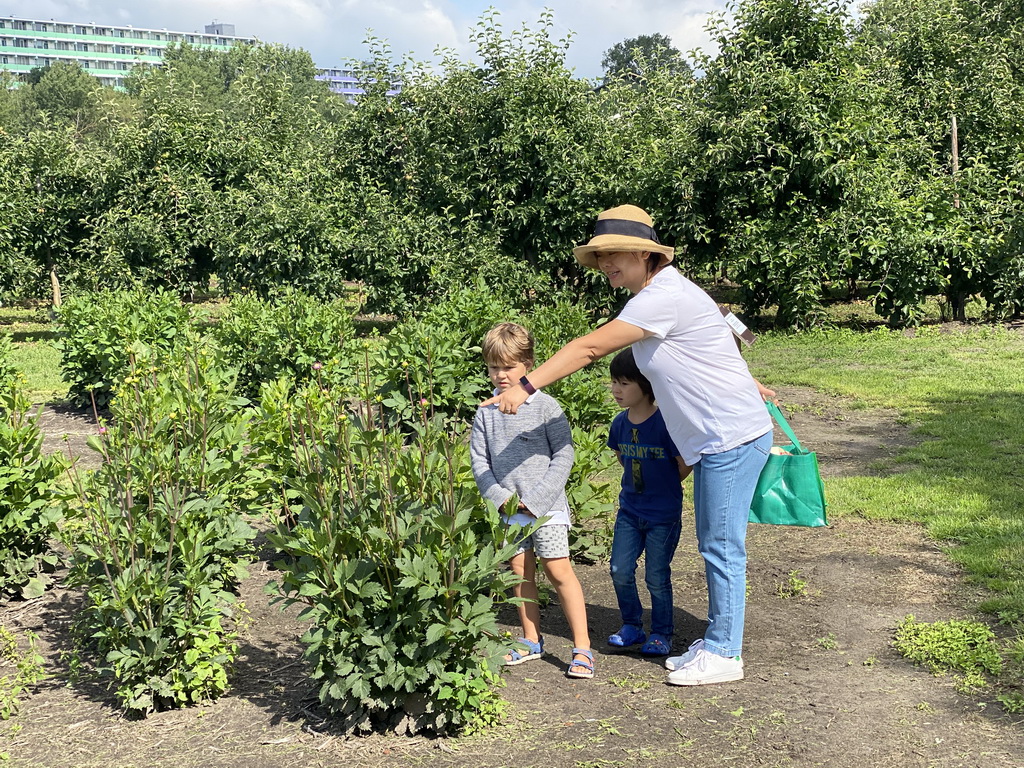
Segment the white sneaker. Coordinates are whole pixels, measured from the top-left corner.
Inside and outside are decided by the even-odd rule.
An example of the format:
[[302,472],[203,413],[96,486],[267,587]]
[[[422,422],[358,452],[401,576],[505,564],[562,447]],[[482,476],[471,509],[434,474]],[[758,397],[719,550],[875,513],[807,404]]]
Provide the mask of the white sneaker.
[[739,680],[744,677],[743,662],[740,657],[727,657],[716,655],[700,647],[690,663],[669,673],[667,683],[675,685],[691,686],[711,684]]
[[693,641],[686,652],[680,656],[670,657],[665,659],[664,664],[665,668],[671,671],[677,670],[693,661],[698,651],[703,648],[704,642],[702,638]]

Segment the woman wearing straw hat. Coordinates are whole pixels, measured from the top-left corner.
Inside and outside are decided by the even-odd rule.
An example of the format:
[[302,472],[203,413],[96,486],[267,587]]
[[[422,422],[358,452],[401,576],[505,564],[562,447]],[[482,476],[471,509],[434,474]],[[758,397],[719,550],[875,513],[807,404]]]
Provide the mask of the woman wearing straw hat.
[[497,404],[500,411],[513,414],[532,392],[559,380],[612,352],[632,345],[637,366],[650,381],[671,436],[685,463],[693,467],[695,521],[699,550],[704,559],[709,597],[708,626],[704,637],[693,642],[685,654],[666,659],[669,684],[699,685],[743,679],[743,663],[741,658],[746,586],[746,523],[755,485],[771,447],[772,425],[762,399],[775,395],[752,378],[715,301],[671,266],[674,249],[659,242],[649,215],[637,206],[623,205],[600,213],[590,242],[573,250],[580,264],[604,272],[612,287],[623,287],[634,295],[616,318],[585,336],[572,340],[513,387],[482,404]]

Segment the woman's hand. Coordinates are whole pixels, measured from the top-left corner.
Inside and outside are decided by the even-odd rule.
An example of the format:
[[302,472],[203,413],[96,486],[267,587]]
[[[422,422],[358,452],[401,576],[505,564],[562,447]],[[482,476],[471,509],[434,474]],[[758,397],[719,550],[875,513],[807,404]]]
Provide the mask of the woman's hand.
[[502,393],[480,403],[480,407],[484,407],[492,404],[497,404],[500,413],[513,414],[517,412],[519,406],[523,404],[529,396],[525,389],[519,384],[515,384],[502,392]]
[[775,391],[768,388],[761,384],[758,380],[754,379],[755,383],[756,384],[760,395],[765,402],[770,401],[777,406],[779,402]]

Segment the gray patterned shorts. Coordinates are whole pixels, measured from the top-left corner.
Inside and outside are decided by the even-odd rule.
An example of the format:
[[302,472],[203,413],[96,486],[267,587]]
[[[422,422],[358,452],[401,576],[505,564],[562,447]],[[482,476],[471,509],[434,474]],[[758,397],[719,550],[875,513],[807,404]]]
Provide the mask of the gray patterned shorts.
[[555,524],[543,526],[521,540],[515,553],[516,555],[532,549],[536,556],[545,559],[568,558],[569,554],[568,526]]

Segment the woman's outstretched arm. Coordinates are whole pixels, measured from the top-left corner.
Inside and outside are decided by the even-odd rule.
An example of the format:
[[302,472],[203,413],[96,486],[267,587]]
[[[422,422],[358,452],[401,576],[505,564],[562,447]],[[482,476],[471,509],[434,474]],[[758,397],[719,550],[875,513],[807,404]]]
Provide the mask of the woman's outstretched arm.
[[[557,381],[581,369],[590,363],[607,355],[650,336],[650,332],[620,320],[613,320],[588,334],[570,341],[542,364],[528,374],[529,381],[535,388],[539,389]],[[529,395],[521,386],[517,385],[507,389],[499,395],[484,401],[481,406],[497,404],[502,412],[514,413]]]

